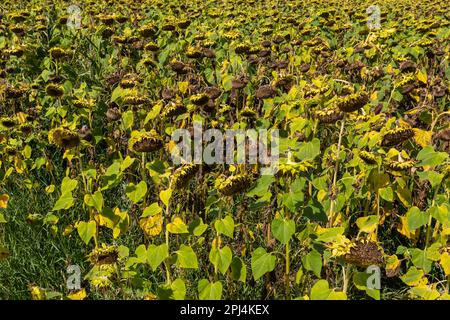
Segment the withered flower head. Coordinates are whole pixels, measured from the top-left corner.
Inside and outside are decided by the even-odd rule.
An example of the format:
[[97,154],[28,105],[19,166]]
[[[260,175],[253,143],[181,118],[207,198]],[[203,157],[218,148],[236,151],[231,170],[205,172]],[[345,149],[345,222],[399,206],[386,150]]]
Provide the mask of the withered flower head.
[[339,98],[336,103],[339,109],[344,112],[353,112],[363,107],[369,101],[369,97],[367,93],[364,91],[359,91],[359,92],[343,97]]
[[203,105],[207,103],[209,99],[209,96],[205,93],[200,93],[195,95],[194,95],[190,97],[190,101],[195,105],[199,106]]
[[392,129],[387,131],[384,135],[382,140],[381,145],[384,146],[388,147],[397,145],[413,137],[414,136],[414,132],[412,129],[408,128],[395,128],[397,129]]
[[409,160],[405,161],[390,161],[387,163],[387,167],[392,170],[395,171],[401,171],[409,169],[413,167],[415,163],[415,161],[413,160]]
[[163,140],[155,130],[151,130],[150,132],[142,131],[133,131],[129,140],[129,144],[128,146],[130,150],[137,152],[150,152],[155,151],[163,147]]
[[118,108],[116,107],[111,107],[113,108],[109,108],[106,113],[107,120],[113,122],[119,120],[121,118],[121,114]]
[[251,178],[249,175],[245,174],[236,174],[238,175],[231,176],[224,180],[218,182],[218,191],[224,195],[229,196],[242,192],[243,192],[250,187],[251,183]]
[[383,254],[380,250],[375,242],[362,240],[358,241],[350,248],[350,252],[343,256],[343,260],[347,263],[366,268],[371,265],[377,265],[379,266],[384,264]]
[[70,149],[71,148],[78,146],[80,143],[80,138],[77,132],[61,127],[58,127],[53,129],[49,131],[49,133],[48,137],[49,143],[54,144],[62,148]]
[[177,116],[182,114],[186,112],[187,110],[186,106],[180,102],[169,102],[165,107],[162,113],[162,116],[165,117],[169,118]]
[[14,127],[17,123],[15,119],[11,117],[3,117],[1,118],[0,119],[0,124],[4,127],[9,129]]
[[55,48],[51,48],[49,51],[50,56],[54,59],[59,59],[64,57],[68,55],[69,55],[69,51],[59,47],[53,47]]
[[276,97],[276,90],[270,85],[262,85],[256,90],[255,95],[258,99],[264,99],[273,98],[275,95]]
[[89,255],[89,261],[90,261],[92,265],[97,265],[112,264],[116,262],[117,262],[119,253],[118,252],[118,248],[114,246],[109,246],[103,245],[102,247],[98,247],[93,250]]
[[60,97],[64,94],[64,90],[62,86],[55,84],[48,84],[45,89],[47,94],[50,96],[55,97]]
[[359,153],[359,157],[366,163],[369,164],[376,164],[376,158],[373,154],[366,151],[362,151]]
[[342,113],[338,108],[326,108],[328,109],[318,110],[314,113],[314,115],[319,121],[319,122],[327,124],[336,122],[339,120],[343,119],[344,115],[343,111]]
[[172,177],[171,184],[171,188],[175,190],[181,189],[181,188],[185,187],[188,183],[195,175],[198,171],[199,169],[199,165],[195,164],[186,164],[179,168],[175,170],[175,171]]

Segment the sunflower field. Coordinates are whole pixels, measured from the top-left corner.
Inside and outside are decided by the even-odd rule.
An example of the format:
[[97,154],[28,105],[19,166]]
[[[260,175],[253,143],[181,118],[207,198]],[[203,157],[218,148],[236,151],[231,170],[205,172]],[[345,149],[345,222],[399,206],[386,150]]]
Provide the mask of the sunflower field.
[[[2,0],[0,7],[0,299],[212,299],[393,300],[403,299],[450,300],[450,10],[447,1],[439,0],[301,0],[110,0],[106,1],[86,0]],[[174,163],[171,153],[177,146],[171,135],[179,128],[193,131],[194,123],[205,129],[278,129],[279,162],[275,174],[263,175],[258,164]]]

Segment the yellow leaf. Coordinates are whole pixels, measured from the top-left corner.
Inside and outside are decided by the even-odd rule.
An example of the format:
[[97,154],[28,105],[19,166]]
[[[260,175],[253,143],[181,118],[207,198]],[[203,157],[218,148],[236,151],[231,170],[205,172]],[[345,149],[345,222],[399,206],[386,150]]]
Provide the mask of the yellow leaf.
[[19,120],[19,123],[22,124],[26,123],[26,114],[22,112],[18,112],[16,115],[18,120]]
[[170,233],[179,234],[184,233],[188,233],[188,230],[186,225],[181,218],[177,217],[175,217],[172,222],[167,225],[167,229]]
[[389,73],[394,73],[394,70],[392,65],[391,64],[388,64],[387,68],[386,66],[386,72]]
[[49,194],[53,193],[55,189],[55,187],[52,183],[52,185],[50,185],[45,188],[45,192]]
[[401,224],[397,227],[397,231],[401,234],[408,238],[408,239],[412,239],[413,237],[410,230],[409,231],[406,217],[403,216],[399,218],[401,219]]
[[86,291],[83,287],[82,289],[77,291],[73,293],[68,295],[67,297],[71,300],[84,300],[86,297],[87,296]]
[[399,267],[400,263],[401,263],[397,256],[395,254],[388,257],[386,263],[386,270],[394,271],[395,270]]
[[14,159],[16,172],[19,174],[23,173],[26,168],[26,164],[19,158],[17,157]]
[[41,288],[37,286],[30,286],[29,289],[31,294],[32,300],[44,300],[45,298],[45,291]]
[[9,196],[6,194],[2,194],[4,195],[0,195],[0,208],[5,209],[7,208],[8,200],[9,200]]
[[188,82],[186,81],[182,81],[184,82],[180,82],[178,83],[179,91],[183,94],[185,94],[187,90],[188,86]]
[[432,136],[432,132],[431,131],[427,131],[416,128],[413,128],[414,133],[415,131],[414,138],[415,142],[422,147],[427,147],[425,146],[431,145]]
[[450,275],[450,255],[446,252],[445,252],[441,254],[440,263],[444,270],[445,275],[448,276]]
[[417,79],[422,82],[422,83],[427,84],[427,76],[426,72],[423,72],[420,70],[417,75]]
[[160,194],[160,198],[164,205],[169,206],[169,201],[172,195],[172,189],[169,188],[169,189],[161,191]]

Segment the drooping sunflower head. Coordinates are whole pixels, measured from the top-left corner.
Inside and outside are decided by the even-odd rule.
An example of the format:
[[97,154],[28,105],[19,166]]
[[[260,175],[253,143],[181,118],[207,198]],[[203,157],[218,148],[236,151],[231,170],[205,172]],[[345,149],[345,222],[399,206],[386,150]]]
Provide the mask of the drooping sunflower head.
[[47,94],[52,97],[61,97],[64,93],[64,88],[60,85],[51,83],[47,85],[45,89]]
[[15,118],[11,117],[3,117],[1,118],[0,119],[0,125],[8,129],[10,129],[16,126],[17,122]]
[[209,99],[209,96],[205,93],[201,93],[194,95],[190,97],[190,100],[194,105],[201,106],[207,103]]
[[276,175],[278,177],[290,178],[294,178],[298,176],[302,173],[307,172],[310,167],[313,166],[309,163],[304,161],[303,162],[295,163],[279,163],[278,168]]
[[149,57],[147,57],[142,59],[141,58],[140,63],[143,65],[147,67],[156,67],[156,63],[153,58]]
[[343,111],[342,113],[338,108],[327,108],[322,110],[318,110],[314,113],[315,119],[316,117],[319,121],[319,122],[327,124],[332,123],[334,123],[339,120],[343,119],[344,115]]
[[336,102],[337,106],[341,111],[346,112],[352,112],[356,111],[361,108],[368,103],[369,99],[369,95],[364,91],[360,91],[355,93],[344,97],[340,97]]
[[216,182],[218,191],[224,195],[229,196],[246,191],[250,186],[252,181],[250,176],[246,174],[238,174],[229,177],[223,180],[221,179]]
[[113,106],[107,109],[106,116],[108,121],[113,122],[119,120],[121,117],[121,113],[119,109],[115,106]]
[[359,151],[359,156],[365,163],[370,164],[372,165],[377,163],[375,155],[369,152],[365,151],[361,151],[360,153]]
[[189,58],[194,59],[198,59],[203,57],[203,51],[198,47],[189,46],[186,51],[186,56]]
[[165,107],[161,115],[163,116],[161,117],[170,118],[175,117],[182,114],[186,112],[187,110],[186,106],[180,101],[174,102],[170,101]]
[[198,171],[200,167],[196,164],[186,164],[176,170],[175,171],[172,177],[171,184],[171,188],[175,190],[180,189],[187,185],[189,181],[193,178]]
[[252,118],[252,119],[257,117],[257,112],[252,109],[251,107],[247,106],[241,110],[240,115],[245,118]]
[[388,168],[394,171],[402,171],[410,169],[414,166],[415,162],[414,160],[407,160],[405,161],[388,161],[386,165],[387,165]]
[[130,105],[134,106],[141,105],[147,103],[148,103],[149,100],[147,96],[143,95],[136,94],[132,95],[129,95],[124,98],[124,103]]
[[158,150],[163,147],[163,140],[155,130],[151,130],[150,132],[142,131],[133,131],[129,140],[129,149],[136,152],[150,152]]
[[54,144],[62,148],[64,148],[68,149],[73,148],[79,145],[81,141],[79,136],[77,132],[68,129],[63,127],[58,127],[49,131],[48,138],[50,144]]
[[385,133],[382,140],[381,145],[384,146],[388,147],[397,145],[413,137],[414,133],[413,129],[409,128],[403,128],[399,127],[401,128],[397,128],[389,130]]
[[70,53],[69,51],[64,49],[60,47],[54,47],[49,50],[49,52],[50,56],[54,59],[60,59],[69,55]]
[[154,42],[150,42],[148,43],[144,46],[144,50],[148,51],[155,52],[159,50],[159,46],[155,43]]
[[27,86],[24,85],[16,87],[9,85],[3,90],[4,94],[7,99],[16,99],[21,97],[25,94],[27,90]]
[[94,265],[112,264],[116,262],[118,259],[118,248],[115,246],[107,246],[103,243],[102,247],[98,247],[93,250],[89,255],[89,261]]
[[95,103],[96,102],[92,99],[79,98],[72,101],[74,106],[77,108],[84,108],[91,109],[94,107]]
[[355,247],[355,244],[345,236],[343,235],[338,235],[332,242],[327,245],[327,247],[331,249],[332,253],[332,256],[336,257],[340,257],[350,253],[350,250]]

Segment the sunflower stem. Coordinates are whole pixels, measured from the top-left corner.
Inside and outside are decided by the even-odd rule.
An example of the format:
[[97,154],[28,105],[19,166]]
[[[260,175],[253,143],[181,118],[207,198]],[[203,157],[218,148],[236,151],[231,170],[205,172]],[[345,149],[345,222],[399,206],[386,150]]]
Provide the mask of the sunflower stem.
[[336,200],[335,200],[336,195],[334,193],[336,189],[337,182],[337,178],[339,167],[339,159],[341,146],[342,142],[342,138],[344,130],[345,120],[346,118],[344,114],[344,117],[341,123],[341,125],[339,135],[338,144],[336,154],[336,158],[333,177],[333,181],[331,191],[333,194],[333,198],[335,198],[331,200],[329,211],[329,227],[333,226],[334,218],[334,212],[335,204]]

